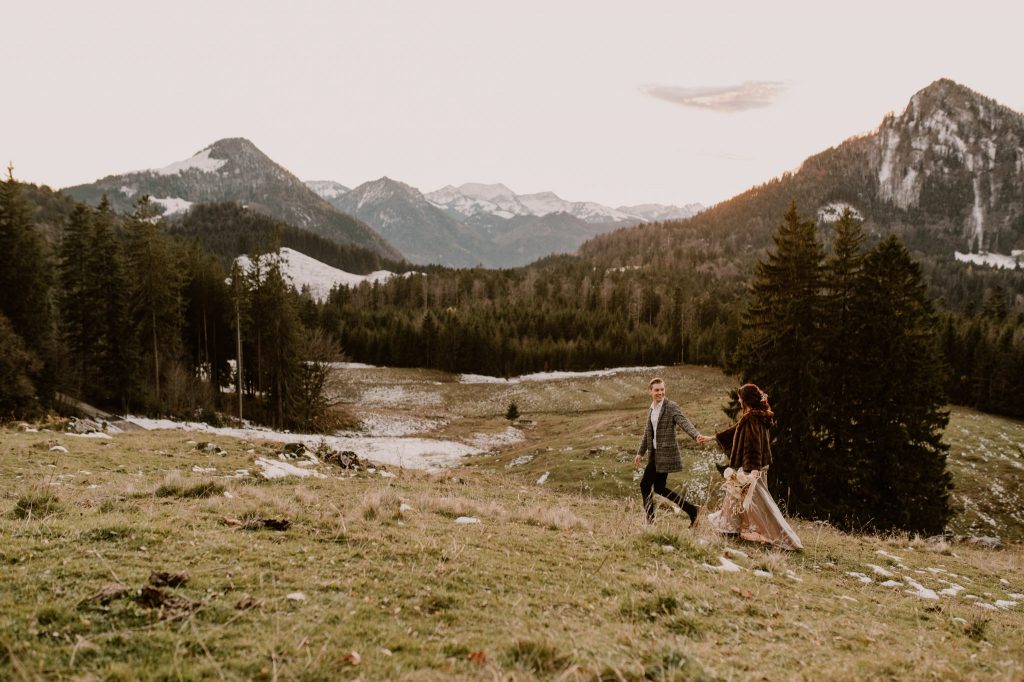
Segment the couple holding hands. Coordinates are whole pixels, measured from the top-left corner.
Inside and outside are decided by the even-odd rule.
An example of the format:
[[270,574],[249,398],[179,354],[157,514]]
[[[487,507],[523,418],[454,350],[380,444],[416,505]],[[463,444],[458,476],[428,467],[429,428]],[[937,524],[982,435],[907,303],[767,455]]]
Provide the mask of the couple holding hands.
[[784,518],[767,489],[765,476],[772,459],[769,441],[769,426],[773,414],[766,394],[753,384],[746,384],[737,389],[742,412],[737,423],[714,436],[702,436],[674,402],[665,398],[665,381],[656,377],[649,382],[649,391],[652,399],[644,434],[634,460],[635,466],[640,468],[643,454],[648,454],[648,461],[639,484],[648,523],[654,521],[654,493],[659,494],[680,507],[689,517],[691,526],[696,525],[701,509],[687,501],[677,492],[667,487],[668,473],[682,470],[682,461],[676,437],[676,427],[681,428],[701,446],[716,440],[729,456],[729,464],[723,470],[725,494],[721,509],[708,515],[708,523],[717,531],[726,535],[738,535],[745,540],[769,544],[788,550],[803,549],[800,540]]

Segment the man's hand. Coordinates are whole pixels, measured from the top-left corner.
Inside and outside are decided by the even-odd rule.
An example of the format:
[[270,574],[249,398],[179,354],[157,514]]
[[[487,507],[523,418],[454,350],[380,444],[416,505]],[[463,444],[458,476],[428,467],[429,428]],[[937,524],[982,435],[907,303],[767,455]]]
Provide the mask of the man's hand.
[[635,455],[634,460],[634,466],[638,469],[641,465],[641,456],[639,453]]
[[699,435],[696,440],[698,445],[704,445],[710,442],[715,440],[714,436]]

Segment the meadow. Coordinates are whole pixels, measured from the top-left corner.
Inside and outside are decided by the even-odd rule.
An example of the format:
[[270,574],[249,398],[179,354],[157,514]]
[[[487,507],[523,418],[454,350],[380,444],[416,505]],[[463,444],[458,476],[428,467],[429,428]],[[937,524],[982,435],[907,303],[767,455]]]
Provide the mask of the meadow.
[[[53,430],[57,422],[0,430],[0,678],[21,680],[356,679],[660,680],[743,679],[1021,679],[1024,675],[1024,581],[1018,489],[1024,431],[1022,424],[954,408],[948,435],[959,511],[951,530],[960,535],[999,535],[1000,550],[950,539],[847,534],[822,523],[793,520],[806,550],[788,553],[721,538],[663,506],[654,527],[643,524],[631,461],[643,416],[647,371],[512,383],[464,383],[438,372],[365,368],[346,370],[346,408],[374,429],[475,444],[483,451],[452,470],[430,472],[394,466],[348,469],[309,459],[288,461],[318,476],[264,478],[254,460],[280,458],[281,443],[165,430],[125,432],[109,438],[79,437]],[[715,369],[663,368],[670,394],[704,433],[729,423],[720,409],[731,381]],[[714,451],[688,445],[687,471],[669,478],[695,498],[715,504]],[[503,417],[513,399],[523,415],[515,425]]]

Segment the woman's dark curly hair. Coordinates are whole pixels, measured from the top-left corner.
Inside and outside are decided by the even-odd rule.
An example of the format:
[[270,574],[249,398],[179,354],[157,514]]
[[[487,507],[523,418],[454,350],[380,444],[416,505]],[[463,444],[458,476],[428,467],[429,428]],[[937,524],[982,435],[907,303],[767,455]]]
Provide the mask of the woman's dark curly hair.
[[757,386],[751,383],[746,383],[737,390],[737,393],[747,408],[755,410],[763,410],[767,412],[771,412],[771,408],[768,400],[768,395]]

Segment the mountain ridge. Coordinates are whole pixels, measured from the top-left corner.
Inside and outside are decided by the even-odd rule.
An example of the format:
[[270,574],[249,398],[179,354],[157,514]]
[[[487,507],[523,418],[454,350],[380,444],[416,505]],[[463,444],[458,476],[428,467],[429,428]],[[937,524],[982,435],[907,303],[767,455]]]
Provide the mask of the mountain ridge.
[[252,209],[340,243],[368,248],[389,259],[401,260],[402,254],[364,223],[339,211],[295,176],[268,157],[246,138],[224,138],[205,147],[189,158],[160,168],[106,176],[92,183],[65,188],[63,192],[77,200],[96,206],[105,194],[115,210],[129,212],[136,198],[146,193],[167,215],[186,210],[196,203],[237,202]]

